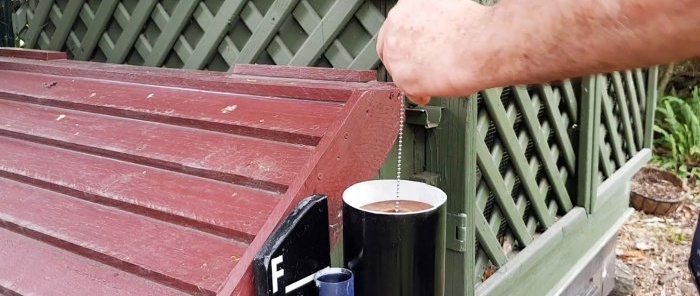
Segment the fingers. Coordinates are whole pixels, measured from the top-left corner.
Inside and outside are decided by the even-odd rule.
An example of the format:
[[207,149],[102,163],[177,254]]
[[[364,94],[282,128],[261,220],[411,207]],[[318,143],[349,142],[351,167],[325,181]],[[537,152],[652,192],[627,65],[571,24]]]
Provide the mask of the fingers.
[[377,39],[376,48],[377,54],[380,60],[383,61],[384,47],[384,35],[385,27],[386,26],[382,25],[379,30],[377,34]]
[[429,96],[416,96],[406,95],[407,98],[414,103],[418,105],[426,105],[430,103],[431,97]]

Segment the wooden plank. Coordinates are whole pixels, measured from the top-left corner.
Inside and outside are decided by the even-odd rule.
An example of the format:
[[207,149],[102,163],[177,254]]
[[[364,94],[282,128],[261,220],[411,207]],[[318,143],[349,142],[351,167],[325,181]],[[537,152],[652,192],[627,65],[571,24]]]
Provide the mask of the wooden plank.
[[[20,138],[123,160],[237,184],[274,190],[283,190],[291,182],[297,171],[310,157],[312,149],[307,147],[199,130],[69,110],[0,100],[0,133]],[[191,143],[187,149],[182,149],[182,143]]]
[[515,102],[522,113],[524,121],[530,136],[532,136],[535,149],[545,170],[545,172],[553,187],[555,197],[563,209],[568,212],[572,207],[572,202],[565,185],[558,174],[557,162],[558,158],[554,158],[550,149],[544,136],[543,130],[540,124],[532,101],[525,87],[519,86],[513,88],[515,93],[516,98]]
[[5,47],[0,49],[0,57],[7,57],[27,59],[45,61],[53,60],[66,59],[67,56],[65,52],[52,51],[46,50],[15,48],[14,48]]
[[574,92],[572,82],[570,79],[562,80],[561,90],[562,90],[563,101],[567,111],[567,113],[571,118],[571,122],[578,122],[579,110],[579,103]]
[[25,48],[34,48],[37,44],[38,39],[45,26],[45,24],[48,20],[49,14],[56,0],[46,0],[44,1],[39,1],[35,10],[32,18],[28,25],[26,33],[22,36],[25,42]]
[[318,192],[325,192],[329,197],[329,222],[331,233],[331,242],[336,242],[340,234],[341,213],[342,193],[349,185],[374,178],[398,134],[396,123],[398,119],[401,95],[399,89],[386,85],[379,84],[366,88],[364,92],[358,92],[349,99],[346,107],[348,112],[337,118],[332,128],[318,145],[315,151],[323,151],[314,155],[313,159],[304,167],[284,198],[279,202],[263,227],[237,265],[229,275],[229,279],[218,295],[228,295],[252,287],[252,260],[256,255],[260,247],[281,220],[300,200]]
[[52,50],[61,50],[65,44],[66,40],[81,9],[85,1],[83,0],[69,0],[62,12],[61,18],[59,23],[55,24],[56,29],[51,37],[50,43],[48,48]]
[[592,209],[592,200],[596,195],[598,184],[597,180],[599,159],[601,158],[600,150],[603,137],[598,132],[600,128],[601,96],[600,91],[597,91],[597,76],[591,76],[583,79],[581,86],[582,97],[580,110],[581,114],[580,119],[580,128],[577,159],[578,163],[577,170],[575,174],[577,183],[576,194],[576,205],[584,208],[589,214]]
[[607,89],[602,84],[600,89],[602,94],[602,121],[607,131],[616,165],[618,167],[622,166],[626,161],[626,159],[622,150],[622,143],[619,135],[617,131],[617,126],[618,122],[613,114],[611,98],[608,94]]
[[506,263],[507,259],[497,239],[495,233],[491,229],[488,224],[488,223],[482,214],[478,214],[475,218],[476,236],[483,249],[488,256],[491,261],[498,267],[502,266]]
[[[215,53],[217,46],[220,42],[227,30],[230,29],[229,24],[233,24],[238,20],[240,11],[248,1],[242,0],[227,0],[222,3],[221,7],[214,18],[209,25],[205,27],[204,34],[196,45],[190,57],[184,60],[184,68],[193,69],[202,69]],[[200,5],[205,5],[202,1]]]
[[630,99],[630,103],[632,116],[635,139],[637,147],[643,148],[644,127],[644,123],[641,117],[642,113],[639,104],[638,98],[635,87],[634,79],[631,71],[628,70],[624,72],[627,89],[626,90],[629,95]]
[[144,0],[136,2],[138,3],[134,9],[130,17],[126,26],[122,26],[123,30],[115,44],[115,48],[107,56],[107,62],[112,63],[123,63],[140,34],[142,29],[149,17],[157,2],[157,0]]
[[[644,110],[648,108],[654,109],[656,105],[648,105],[648,99],[650,94],[646,86],[648,84],[644,80],[642,69],[635,69],[634,72],[635,83],[640,101],[645,103]],[[649,82],[655,82],[653,81],[650,79]],[[649,78],[651,78],[652,75],[649,75]],[[658,78],[658,72],[657,75]]]
[[648,148],[652,148],[653,142],[653,126],[655,119],[655,108],[657,100],[659,95],[658,86],[658,66],[654,66],[649,69],[648,80],[648,87],[646,97],[646,101],[645,105],[648,107],[645,110],[644,136],[643,147]]
[[554,94],[550,85],[543,84],[541,85],[537,85],[544,98],[545,110],[548,119],[553,125],[555,138],[559,146],[562,149],[566,166],[572,173],[575,169],[575,155],[572,144],[567,132],[567,127],[563,126],[559,119],[562,117],[558,107],[554,103]]
[[271,65],[237,64],[232,67],[231,72],[233,74],[270,77],[295,78],[302,79],[323,80],[349,82],[365,82],[376,81],[376,71],[368,70],[351,70],[331,68],[304,67]]
[[19,295],[43,295],[72,296],[78,293],[97,296],[120,295],[130,296],[147,295],[182,296],[187,295],[183,292],[161,285],[113,267],[80,256],[50,245],[39,243],[35,240],[7,230],[0,228],[0,282],[0,294],[6,295],[2,289],[8,289]]
[[[488,150],[485,143],[478,141],[477,147],[478,166],[482,173],[486,182],[494,193],[495,198],[500,208],[505,214],[510,227],[513,231],[515,236],[519,243],[523,246],[529,245],[533,238],[529,234],[525,224],[521,217],[518,213],[517,208],[509,192],[504,185],[504,181],[497,168],[491,159],[491,155]],[[483,135],[479,135],[479,138],[483,138]]]
[[144,66],[161,66],[170,52],[174,44],[182,31],[189,22],[184,20],[189,20],[200,1],[196,0],[188,0],[186,1],[179,1],[175,10],[169,18],[171,20],[166,27],[161,27],[161,34],[153,46],[153,48],[149,55],[144,58],[145,61]]
[[89,24],[86,32],[78,48],[74,50],[73,55],[75,59],[84,60],[90,59],[103,34],[106,35],[105,30],[107,29],[107,25],[111,18],[118,4],[119,0],[102,0],[100,3],[98,8],[95,13],[94,18],[88,20],[86,19],[81,19],[87,24]]
[[271,7],[268,10],[263,19],[253,31],[254,32],[240,52],[236,59],[236,64],[242,64],[253,63],[259,56],[277,32],[285,19],[288,17],[293,9],[300,0],[279,0],[273,2]]
[[0,58],[0,69],[73,77],[82,77],[143,84],[150,84],[183,88],[194,88],[202,90],[231,93],[299,99],[305,99],[321,101],[345,102],[354,91],[366,87],[366,83],[339,82],[335,81],[314,81],[284,78],[248,76],[228,74],[220,72],[154,68],[146,68],[135,66],[103,63],[99,64],[87,62],[73,61],[59,61],[39,64],[24,60],[7,58]]
[[344,26],[364,1],[358,0],[347,0],[343,1],[336,1],[315,28],[309,35],[303,44],[292,59],[289,64],[299,66],[308,66],[313,64],[325,51],[325,50],[336,37],[338,33],[342,30]]
[[0,187],[3,191],[0,195],[0,223],[3,227],[24,233],[33,238],[65,249],[123,270],[190,293],[201,293],[212,294],[217,291],[227,272],[236,265],[235,261],[231,260],[231,255],[240,256],[246,248],[245,244],[182,228],[155,220],[147,219],[125,212],[5,179],[0,179]]
[[[441,123],[441,127],[425,133],[425,142],[432,144],[426,146],[424,151],[416,151],[420,153],[425,153],[425,170],[436,173],[442,176],[438,186],[448,194],[447,208],[448,212],[457,215],[466,214],[465,250],[462,252],[450,249],[446,250],[446,262],[445,295],[470,295],[474,283],[473,279],[463,275],[474,269],[476,232],[475,222],[478,211],[475,201],[476,193],[476,170],[465,169],[476,167],[476,149],[474,149],[475,141],[468,136],[475,131],[477,115],[477,101],[475,95],[467,98],[434,98],[432,104],[451,110],[450,116],[444,116]],[[443,155],[451,155],[451,157],[440,157]],[[409,146],[404,144],[404,149]]]
[[4,152],[0,156],[0,176],[14,179],[90,201],[115,207],[161,220],[198,229],[227,237],[248,241],[253,238],[280,197],[272,193],[201,178],[195,178],[191,176],[67,150],[1,137],[0,150]]
[[[147,86],[134,84],[122,84],[78,78],[67,78],[27,73],[0,71],[0,83],[14,86],[10,89],[0,91],[0,96],[7,99],[36,103],[129,118],[152,121],[273,140],[308,145],[312,145],[318,142],[329,126],[329,120],[338,115],[342,107],[329,104],[322,104],[310,101],[273,100],[256,96],[209,93],[193,90]],[[42,86],[54,84],[50,87]]]
[[635,143],[632,126],[630,120],[630,116],[629,107],[627,102],[627,98],[625,90],[622,85],[622,78],[619,72],[613,72],[612,75],[613,84],[616,96],[618,108],[620,112],[622,119],[623,131],[626,143],[626,146],[629,157],[634,156],[638,150]]
[[508,118],[506,111],[499,98],[502,91],[492,91],[488,90],[484,92],[485,99],[483,101],[491,117],[502,140],[501,142],[505,147],[511,158],[511,163],[523,185],[526,194],[530,200],[533,209],[543,227],[547,228],[551,226],[553,222],[552,218],[549,214],[543,196],[539,196],[533,174],[527,167],[527,162],[524,151],[518,144],[517,136],[514,131],[511,124],[505,125],[511,122]]
[[365,4],[359,8],[355,15],[360,24],[373,36],[369,41],[354,58],[348,67],[351,69],[374,69],[378,67],[380,63],[379,57],[377,56],[376,49],[376,43],[379,31],[385,19],[384,14],[380,13],[372,3],[373,2],[365,2]]

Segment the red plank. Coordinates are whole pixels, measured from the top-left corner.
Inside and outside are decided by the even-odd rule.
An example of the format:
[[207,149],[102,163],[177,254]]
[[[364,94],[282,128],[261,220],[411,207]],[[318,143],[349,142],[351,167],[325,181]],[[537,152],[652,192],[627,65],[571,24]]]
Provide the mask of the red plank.
[[[0,100],[0,134],[4,134],[73,149],[197,175],[222,181],[249,186],[257,186],[271,190],[284,190],[289,184],[294,176],[310,156],[312,151],[310,147],[263,140],[175,126],[30,104]],[[188,146],[183,150],[183,144]]]
[[0,295],[11,294],[11,292],[2,292],[8,290],[20,295],[43,295],[66,296],[84,295],[99,296],[112,296],[116,295],[131,296],[156,295],[171,296],[181,296],[188,295],[183,292],[167,287],[107,265],[80,256],[20,235],[16,233],[0,228]]
[[52,51],[32,49],[25,49],[6,47],[2,47],[0,50],[0,57],[10,57],[27,59],[47,61],[52,60],[66,59],[68,55],[64,52]]
[[394,142],[398,133],[398,111],[401,97],[398,89],[379,87],[353,97],[348,101],[347,108],[330,129],[316,148],[317,152],[307,163],[285,195],[276,206],[259,232],[246,251],[238,265],[231,271],[225,284],[218,296],[239,295],[254,296],[251,283],[253,258],[278,224],[300,200],[315,193],[322,193],[328,196],[331,243],[337,242],[342,218],[341,214],[342,192],[349,186],[355,183],[372,179],[383,163]]
[[330,68],[308,67],[301,67],[270,65],[245,64],[236,64],[231,68],[231,73],[235,74],[268,77],[277,77],[301,79],[336,81],[349,82],[367,82],[377,80],[376,71],[370,70],[357,70]]
[[201,90],[275,97],[337,102],[345,102],[354,92],[363,90],[367,85],[363,83],[356,83],[329,81],[316,81],[269,77],[251,77],[229,74],[225,76],[215,75],[192,75],[192,77],[181,74],[160,73],[155,70],[144,71],[144,67],[114,65],[108,68],[97,65],[79,63],[72,61],[58,61],[47,63],[31,63],[26,60],[0,57],[0,69],[38,73],[69,77],[82,77],[100,79],[107,79],[115,81],[199,89]]
[[12,88],[2,90],[6,97],[13,97],[18,100],[39,102],[45,104],[107,114],[187,126],[268,139],[311,145],[315,144],[324,133],[330,121],[341,110],[341,106],[310,101],[301,101],[207,92],[186,89],[158,87],[126,83],[119,83],[78,78],[72,78],[6,71],[0,71],[0,85],[12,85]]
[[0,137],[0,175],[30,183],[81,198],[117,207],[137,213],[145,214],[162,220],[198,228],[207,231],[245,240],[252,239],[278,200],[277,196],[267,192],[134,164],[62,149]]
[[245,244],[199,232],[110,208],[5,179],[0,179],[0,187],[4,189],[0,195],[0,223],[5,227],[26,233],[36,239],[41,240],[124,270],[193,293],[204,290],[211,294],[217,291],[228,272],[236,263],[232,256],[240,256],[246,248]]

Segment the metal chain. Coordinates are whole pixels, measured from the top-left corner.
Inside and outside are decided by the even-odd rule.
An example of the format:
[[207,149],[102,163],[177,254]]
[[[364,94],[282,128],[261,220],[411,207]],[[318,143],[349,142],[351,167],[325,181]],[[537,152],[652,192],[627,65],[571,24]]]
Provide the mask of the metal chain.
[[396,195],[395,212],[399,211],[400,186],[402,159],[403,134],[403,128],[405,120],[405,99],[402,95],[399,100],[400,100],[399,120],[398,129],[398,138],[397,143],[398,141],[397,154],[397,172]]

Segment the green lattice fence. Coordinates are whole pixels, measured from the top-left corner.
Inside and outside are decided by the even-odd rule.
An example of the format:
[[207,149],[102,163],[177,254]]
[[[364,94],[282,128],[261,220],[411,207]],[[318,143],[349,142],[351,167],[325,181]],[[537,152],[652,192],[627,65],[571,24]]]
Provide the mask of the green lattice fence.
[[540,85],[527,88],[522,86],[488,90],[481,93],[479,100],[477,143],[478,184],[476,196],[477,208],[480,214],[475,217],[476,231],[478,242],[475,273],[477,281],[481,279],[487,266],[500,267],[519,250],[529,245],[536,234],[549,228],[559,216],[569,211],[572,207],[574,195],[567,186],[576,169],[572,136],[577,120],[577,96],[570,80],[557,85]]
[[649,86],[649,70],[637,69],[628,71],[616,72],[605,75],[600,75],[598,79],[602,90],[601,110],[600,141],[600,167],[599,182],[601,183],[612,175],[633,156],[643,148],[649,148],[651,144],[651,126],[647,114],[649,103]]
[[54,0],[28,1],[28,6],[18,13],[26,15],[27,29],[19,34],[29,48],[64,50],[74,59],[139,65],[226,71],[233,63],[255,63],[364,69],[377,67],[378,61],[375,51],[375,35],[384,19],[383,12],[370,2],[361,0],[287,0],[283,1],[265,0],[141,0]]

